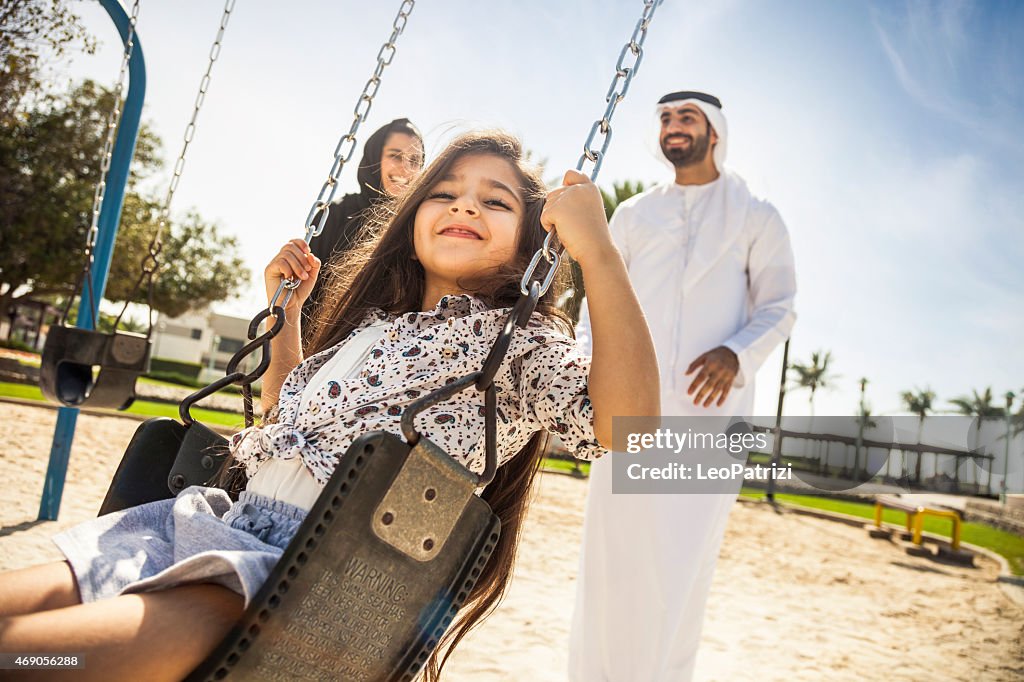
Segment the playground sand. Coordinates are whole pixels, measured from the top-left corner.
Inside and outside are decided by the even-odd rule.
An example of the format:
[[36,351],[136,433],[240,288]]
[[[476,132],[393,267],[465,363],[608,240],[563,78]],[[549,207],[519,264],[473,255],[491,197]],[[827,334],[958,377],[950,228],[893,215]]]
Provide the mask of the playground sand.
[[[1024,611],[1012,602],[995,582],[999,566],[980,556],[973,570],[907,555],[898,544],[869,539],[863,529],[791,513],[776,513],[764,504],[738,503],[732,512],[706,614],[695,680],[965,680],[976,681],[1021,679],[1024,674]],[[444,678],[453,682],[502,680],[565,681],[566,655],[586,483],[562,475],[543,475],[526,525],[515,577],[506,600],[496,612],[465,640],[446,667]],[[137,422],[129,419],[80,415],[58,522],[35,521],[57,412],[48,409],[5,403],[0,431],[0,479],[3,483],[3,502],[0,506],[0,569],[16,568],[61,558],[49,538],[60,529],[93,516]]]

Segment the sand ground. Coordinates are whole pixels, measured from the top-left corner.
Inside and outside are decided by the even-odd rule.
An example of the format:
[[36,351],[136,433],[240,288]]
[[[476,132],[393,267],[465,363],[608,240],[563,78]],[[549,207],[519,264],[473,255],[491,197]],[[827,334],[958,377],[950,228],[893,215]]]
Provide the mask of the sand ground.
[[[708,606],[696,680],[966,680],[971,682],[1024,679],[1024,610],[1011,600],[997,582],[998,564],[982,557],[972,569],[907,555],[899,544],[869,539],[864,529],[787,512],[780,513],[763,504],[738,503],[732,512]],[[566,651],[586,487],[585,482],[554,474],[541,476],[537,497],[529,516],[510,593],[500,609],[465,641],[446,667],[444,679],[455,681],[522,680],[556,682],[565,681]],[[80,415],[58,522],[36,522],[56,411],[5,403],[0,432],[0,479],[4,498],[0,508],[0,569],[20,567],[61,558],[48,538],[62,528],[93,516],[137,422],[124,418]]]

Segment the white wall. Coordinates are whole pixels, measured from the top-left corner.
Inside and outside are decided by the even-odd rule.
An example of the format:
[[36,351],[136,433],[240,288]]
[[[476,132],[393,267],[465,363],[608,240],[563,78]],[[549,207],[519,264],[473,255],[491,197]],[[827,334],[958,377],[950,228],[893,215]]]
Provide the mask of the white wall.
[[[154,329],[153,344],[153,357],[175,361],[201,364],[203,368],[199,378],[203,381],[211,381],[224,375],[225,366],[237,349],[248,342],[247,333],[249,320],[211,312],[207,310],[187,313],[176,318],[159,315]],[[251,371],[259,361],[259,352],[249,357],[241,364],[241,371]]]

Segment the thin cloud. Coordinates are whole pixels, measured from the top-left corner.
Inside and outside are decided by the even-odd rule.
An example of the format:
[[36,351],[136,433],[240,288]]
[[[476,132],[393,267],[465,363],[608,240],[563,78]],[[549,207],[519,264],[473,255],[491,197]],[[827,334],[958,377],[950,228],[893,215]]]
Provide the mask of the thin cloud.
[[[879,7],[871,10],[872,26],[892,70],[903,89],[919,105],[972,132],[982,139],[1016,151],[1024,151],[1024,141],[1011,132],[1018,127],[1007,120],[1019,117],[1019,108],[1004,100],[1013,93],[998,86],[1005,74],[1018,71],[1010,63],[1017,57],[999,45],[1006,45],[1001,33],[1013,29],[994,22],[993,30],[1001,32],[994,35],[986,34],[984,20],[970,4],[946,3],[937,6],[928,4],[908,4],[903,16],[886,15]],[[970,75],[961,80],[960,73]]]

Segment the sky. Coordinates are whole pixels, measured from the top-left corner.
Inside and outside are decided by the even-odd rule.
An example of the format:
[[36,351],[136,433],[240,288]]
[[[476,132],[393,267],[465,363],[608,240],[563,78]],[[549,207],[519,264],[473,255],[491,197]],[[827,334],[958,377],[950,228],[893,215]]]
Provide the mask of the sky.
[[[790,360],[807,361],[814,350],[831,351],[834,381],[814,398],[816,414],[851,414],[858,408],[860,377],[869,379],[866,396],[874,414],[902,414],[900,392],[918,387],[934,389],[943,410],[950,399],[991,385],[1001,405],[1006,391],[1024,393],[1024,85],[1024,4],[1013,2],[892,1],[827,3],[808,0],[668,0],[656,10],[639,72],[613,120],[613,139],[597,184],[626,180],[671,181],[671,174],[652,151],[653,105],[662,94],[682,89],[704,90],[720,96],[729,125],[729,167],[778,208],[790,231],[797,267],[798,297]],[[214,306],[217,311],[251,318],[265,302],[259,274],[285,240],[303,236],[303,222],[330,169],[336,144],[352,123],[353,109],[391,27],[399,2],[237,0],[171,212],[180,214],[191,208],[241,240],[243,256],[255,277],[243,297]],[[477,0],[419,0],[410,17],[359,140],[393,118],[408,116],[424,131],[429,160],[454,133],[478,126],[501,126],[521,136],[554,177],[575,166],[592,123],[602,115],[615,63],[643,8],[640,0],[576,0],[482,3]],[[163,140],[167,172],[153,181],[153,193],[163,197],[223,9],[217,2],[141,0],[138,30],[146,61],[148,86],[143,118]],[[73,4],[102,46],[96,55],[74,55],[64,74],[114,85],[122,49],[112,24],[96,2]],[[774,414],[781,364],[781,347],[759,372],[755,414]],[[338,196],[356,188],[355,167],[361,147],[343,173]],[[808,393],[788,393],[786,414],[806,413]]]

